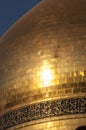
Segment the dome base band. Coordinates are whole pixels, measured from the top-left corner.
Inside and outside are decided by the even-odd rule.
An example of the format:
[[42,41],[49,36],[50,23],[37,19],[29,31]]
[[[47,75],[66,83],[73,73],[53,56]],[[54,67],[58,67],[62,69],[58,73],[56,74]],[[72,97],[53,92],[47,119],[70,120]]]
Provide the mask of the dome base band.
[[1,117],[0,118],[0,126],[1,126],[0,130],[4,130],[8,128],[12,127],[16,125],[22,124],[23,123],[32,121],[45,118],[57,116],[71,115],[74,114],[85,114],[86,112],[86,98],[71,98],[69,99],[54,100],[33,104],[31,104],[29,105],[7,113]]

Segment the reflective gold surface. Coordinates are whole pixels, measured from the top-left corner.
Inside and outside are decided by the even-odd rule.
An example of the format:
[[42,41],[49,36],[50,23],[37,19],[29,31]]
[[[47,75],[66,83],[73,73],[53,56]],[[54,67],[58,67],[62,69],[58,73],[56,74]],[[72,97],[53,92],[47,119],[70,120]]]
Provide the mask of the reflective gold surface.
[[34,8],[9,29],[7,33],[1,38],[0,49],[0,111],[4,113],[4,110],[10,111],[10,109],[14,109],[18,107],[47,100],[71,97],[86,96],[86,6],[86,1],[84,0],[69,0],[64,1],[62,0],[44,0]]

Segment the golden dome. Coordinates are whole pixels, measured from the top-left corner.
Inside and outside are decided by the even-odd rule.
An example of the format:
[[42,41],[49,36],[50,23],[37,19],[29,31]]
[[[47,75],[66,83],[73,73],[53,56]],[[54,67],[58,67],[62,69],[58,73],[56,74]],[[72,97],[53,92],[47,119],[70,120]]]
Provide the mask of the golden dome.
[[5,34],[1,39],[0,48],[0,112],[2,116],[5,113],[19,108],[26,105],[42,102],[59,99],[66,99],[75,97],[78,98],[86,96],[86,0],[43,0],[39,4],[26,14],[8,30]]

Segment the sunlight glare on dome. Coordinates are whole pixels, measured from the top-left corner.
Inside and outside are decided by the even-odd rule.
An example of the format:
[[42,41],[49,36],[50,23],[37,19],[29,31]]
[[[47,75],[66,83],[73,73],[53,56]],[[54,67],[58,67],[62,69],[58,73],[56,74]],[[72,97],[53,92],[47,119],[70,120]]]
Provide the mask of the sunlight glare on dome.
[[40,73],[41,80],[43,84],[44,87],[46,87],[54,85],[56,83],[53,83],[53,81],[55,78],[55,76],[54,71],[50,65],[47,61],[44,61],[42,68],[41,69],[41,73],[40,71],[41,75]]

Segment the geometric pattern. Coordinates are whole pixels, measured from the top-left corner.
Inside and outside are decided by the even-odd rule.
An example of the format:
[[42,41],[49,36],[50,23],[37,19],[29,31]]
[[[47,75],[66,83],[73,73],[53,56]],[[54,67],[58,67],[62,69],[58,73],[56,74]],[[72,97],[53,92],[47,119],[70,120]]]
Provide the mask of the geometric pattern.
[[0,130],[6,130],[6,129],[14,126],[17,125],[27,122],[28,122],[41,119],[50,117],[66,115],[79,114],[86,114],[86,98],[82,98],[84,97],[80,98],[71,98],[67,99],[53,100],[46,101],[34,104],[29,104],[31,105],[25,106],[20,108],[9,112],[0,117]]

